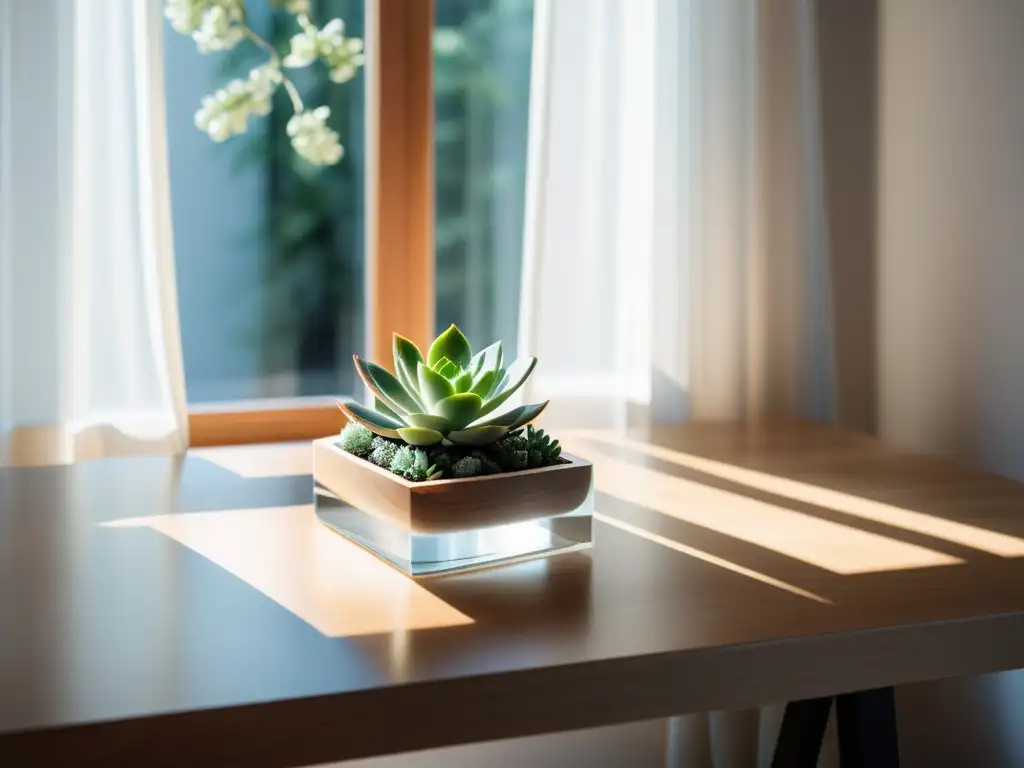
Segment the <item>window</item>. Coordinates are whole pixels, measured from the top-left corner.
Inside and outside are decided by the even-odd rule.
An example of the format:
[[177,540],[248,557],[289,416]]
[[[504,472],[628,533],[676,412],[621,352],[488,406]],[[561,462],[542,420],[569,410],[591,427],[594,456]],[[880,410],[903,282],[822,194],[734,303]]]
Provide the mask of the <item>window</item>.
[[[387,361],[392,329],[423,343],[439,328],[456,321],[477,345],[500,337],[514,347],[517,325],[532,27],[532,0],[313,0],[316,19],[343,18],[347,34],[366,38],[368,62],[356,79],[341,86],[329,82],[321,66],[302,70],[298,85],[308,103],[330,105],[332,126],[340,133],[346,155],[338,165],[312,171],[291,153],[283,127],[292,111],[285,102],[250,126],[248,133],[219,146],[194,127],[191,117],[203,95],[249,70],[260,54],[245,44],[226,54],[197,56],[192,40],[169,32],[166,36],[169,147],[182,339],[194,445],[305,438],[332,432],[344,420],[332,405],[333,397],[362,393],[350,359],[354,352]],[[267,39],[283,46],[294,31],[292,19],[265,0],[247,0],[250,24]]]
[[438,332],[454,322],[466,331],[475,349],[502,338],[510,357],[516,342],[520,283],[533,7],[533,0],[437,0],[434,36],[434,64],[436,171],[436,326]]
[[[301,69],[297,83],[306,103],[330,105],[332,126],[340,132],[346,155],[340,164],[315,170],[295,158],[283,126],[292,112],[286,93],[279,89],[271,115],[251,122],[247,132],[218,146],[194,127],[191,117],[203,96],[267,58],[255,46],[244,44],[225,54],[197,56],[193,41],[169,30],[165,37],[169,127],[168,132],[179,305],[188,396],[191,404],[334,395],[356,390],[351,354],[362,351],[365,331],[363,320],[365,121],[364,75],[340,87],[330,82],[323,66]],[[293,17],[265,3],[249,1],[249,22],[267,41],[282,47],[295,32]],[[319,0],[316,18],[344,18],[348,35],[363,36],[364,0]]]

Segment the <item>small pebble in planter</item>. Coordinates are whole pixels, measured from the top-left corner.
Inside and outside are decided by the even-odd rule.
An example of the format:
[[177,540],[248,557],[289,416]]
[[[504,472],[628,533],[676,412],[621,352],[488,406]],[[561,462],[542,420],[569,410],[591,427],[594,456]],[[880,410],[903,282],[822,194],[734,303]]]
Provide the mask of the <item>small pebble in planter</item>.
[[340,445],[344,450],[413,481],[483,476],[549,466],[560,462],[560,443],[530,424],[549,403],[519,405],[493,416],[528,379],[538,361],[532,357],[519,359],[505,369],[500,341],[474,354],[467,339],[453,324],[432,343],[425,357],[414,343],[397,334],[393,336],[394,374],[383,367],[354,356],[357,372],[375,397],[373,408],[356,403],[337,403],[350,421],[342,434]]

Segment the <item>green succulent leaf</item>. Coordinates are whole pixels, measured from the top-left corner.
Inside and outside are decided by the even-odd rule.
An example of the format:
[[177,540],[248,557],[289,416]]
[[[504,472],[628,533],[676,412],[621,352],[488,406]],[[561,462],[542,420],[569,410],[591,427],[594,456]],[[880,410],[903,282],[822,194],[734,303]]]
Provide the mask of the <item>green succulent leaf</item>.
[[453,323],[452,325],[434,340],[428,352],[427,361],[431,367],[443,357],[447,357],[454,363],[462,368],[468,368],[472,357],[471,348],[467,339]]
[[420,406],[420,410],[426,409],[419,396],[419,389],[415,369],[411,375],[403,366],[399,366],[397,372],[397,377],[402,385],[409,394],[416,399]]
[[472,384],[472,376],[471,371],[467,370],[456,376],[453,381],[453,385],[456,393],[462,393],[470,391]]
[[499,368],[495,373],[491,388],[486,394],[482,395],[486,400],[501,392],[504,388],[508,379],[505,369]]
[[515,430],[533,420],[542,412],[549,402],[549,400],[539,404],[532,404],[519,406],[499,415],[483,421],[476,422],[471,426],[488,426],[492,425],[505,427],[510,431]]
[[447,439],[455,444],[469,446],[484,446],[495,442],[507,434],[508,430],[506,427],[491,425],[481,425],[451,432],[447,435]]
[[492,396],[483,406],[479,415],[483,416],[491,412],[504,403],[527,380],[534,370],[537,361],[535,357],[527,357],[516,360],[506,373],[503,380],[505,382],[502,389]]
[[374,408],[377,412],[382,414],[397,421],[402,422],[407,420],[390,408],[380,398],[376,397],[374,399]]
[[444,417],[423,413],[418,413],[414,414],[409,414],[404,420],[412,426],[444,432],[448,430],[448,422]]
[[438,470],[429,474],[426,479],[429,481],[440,479],[444,474],[443,470]]
[[484,398],[489,394],[497,375],[497,371],[483,371],[474,382],[469,391],[470,391]]
[[445,358],[435,366],[434,370],[439,373],[447,379],[451,381],[461,375],[461,370],[457,364],[446,358]]
[[482,399],[476,394],[467,392],[452,395],[437,402],[432,406],[432,410],[435,414],[443,417],[447,420],[449,427],[458,431],[476,419],[483,404]]
[[428,365],[432,370],[439,371],[453,362],[448,357],[443,357],[433,363]]
[[396,376],[410,394],[418,395],[417,370],[418,363],[423,362],[423,357],[417,346],[410,340],[398,334],[393,334],[393,352]]
[[398,434],[402,440],[411,445],[416,446],[426,446],[433,445],[440,442],[443,437],[442,433],[432,429],[417,427],[405,427],[397,430]]
[[489,371],[495,371],[500,368],[502,361],[502,343],[498,341],[485,348],[473,356],[469,368],[473,371],[474,380],[477,380],[482,373]]
[[397,378],[384,368],[374,363],[362,359],[358,356],[354,356],[355,364],[357,371],[364,382],[377,398],[384,402],[395,413],[418,412],[423,410],[421,404],[410,394]]
[[372,409],[357,403],[344,403],[338,402],[338,406],[347,417],[363,426],[378,435],[395,439],[400,439],[397,429],[404,428],[405,425]]
[[393,336],[393,354],[396,371],[401,367],[414,374],[417,368],[417,364],[424,361],[422,354],[415,343],[399,334],[395,333]]
[[426,407],[432,411],[437,402],[453,395],[455,390],[450,381],[439,373],[433,370],[423,363],[418,363],[417,374],[420,395]]

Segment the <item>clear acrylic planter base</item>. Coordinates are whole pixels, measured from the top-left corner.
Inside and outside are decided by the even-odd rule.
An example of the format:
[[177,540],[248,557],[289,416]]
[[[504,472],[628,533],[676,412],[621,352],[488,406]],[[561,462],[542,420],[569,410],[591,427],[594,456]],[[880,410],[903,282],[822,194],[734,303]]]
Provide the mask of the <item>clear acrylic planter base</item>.
[[591,547],[594,496],[590,463],[567,455],[565,463],[541,469],[476,478],[412,483],[340,450],[331,438],[314,442],[315,512],[321,522],[410,576],[423,577],[481,568]]

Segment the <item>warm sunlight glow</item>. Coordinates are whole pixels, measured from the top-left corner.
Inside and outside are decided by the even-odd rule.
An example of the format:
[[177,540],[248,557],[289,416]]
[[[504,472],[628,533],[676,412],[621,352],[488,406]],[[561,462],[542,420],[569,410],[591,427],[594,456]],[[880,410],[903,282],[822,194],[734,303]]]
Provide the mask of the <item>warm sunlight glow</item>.
[[286,507],[246,509],[167,515],[122,520],[106,524],[110,527],[148,527],[169,537],[214,562],[328,636],[338,637],[465,625],[474,621],[394,569],[317,521],[311,505]]
[[852,574],[898,570],[961,563],[958,558],[760,501],[645,468],[596,452],[574,434],[563,434],[561,442],[566,449],[586,457],[593,463],[595,483],[597,490],[677,519],[727,535],[839,574]]
[[248,478],[262,478],[307,475],[312,475],[312,445],[308,442],[287,444],[247,445],[189,450],[189,455],[209,461],[241,477]]
[[864,498],[855,495],[691,455],[678,451],[606,432],[579,432],[580,437],[612,445],[619,445],[658,459],[793,500],[826,508],[852,516],[904,529],[968,547],[1002,557],[1024,556],[1024,540],[970,525]]
[[832,601],[808,591],[756,571],[744,567],[673,540],[648,531],[620,520],[596,512],[594,518],[604,523],[652,542],[736,573],[800,596],[825,604],[832,604]]

